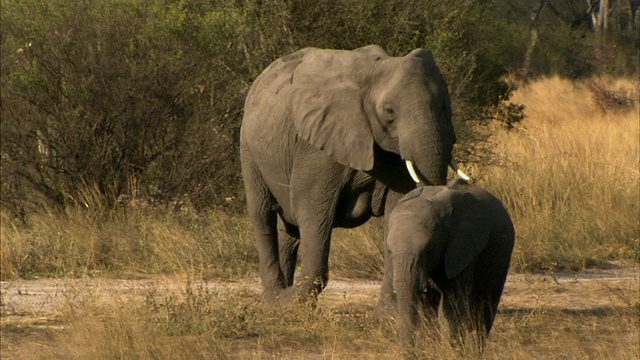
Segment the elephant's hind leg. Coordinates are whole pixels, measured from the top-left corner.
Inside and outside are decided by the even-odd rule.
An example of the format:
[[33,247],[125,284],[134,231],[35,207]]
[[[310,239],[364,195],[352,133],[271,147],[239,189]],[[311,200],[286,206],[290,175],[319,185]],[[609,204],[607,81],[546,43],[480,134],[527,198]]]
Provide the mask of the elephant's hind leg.
[[278,234],[277,229],[277,204],[273,196],[264,182],[258,170],[245,153],[242,157],[242,170],[246,196],[248,214],[255,233],[257,250],[259,257],[259,271],[264,293],[264,300],[268,303],[276,303],[281,291],[285,288],[285,283],[279,262]]

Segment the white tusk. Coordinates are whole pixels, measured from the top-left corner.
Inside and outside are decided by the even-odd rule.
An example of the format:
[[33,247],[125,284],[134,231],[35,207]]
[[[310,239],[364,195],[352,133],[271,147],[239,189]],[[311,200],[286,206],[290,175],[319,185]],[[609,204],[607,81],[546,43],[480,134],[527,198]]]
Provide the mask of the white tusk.
[[406,166],[409,173],[411,177],[417,185],[418,184],[420,183],[419,177],[418,177],[413,165],[411,161],[407,160],[406,161]]
[[450,166],[461,178],[467,181],[472,181],[472,178],[461,170],[453,161],[451,161]]

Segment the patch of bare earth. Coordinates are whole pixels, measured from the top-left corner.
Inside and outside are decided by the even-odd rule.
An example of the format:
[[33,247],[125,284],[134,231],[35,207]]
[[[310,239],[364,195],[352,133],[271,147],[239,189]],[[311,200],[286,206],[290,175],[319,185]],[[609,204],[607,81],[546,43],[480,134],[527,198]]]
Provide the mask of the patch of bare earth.
[[[486,354],[488,358],[500,358],[500,354],[504,355],[505,348],[500,342],[517,341],[520,350],[529,348],[532,355],[539,351],[542,357],[561,355],[566,346],[594,346],[590,342],[599,331],[590,328],[617,321],[621,316],[631,318],[629,326],[607,330],[624,344],[639,350],[638,333],[640,270],[636,265],[606,270],[591,270],[575,274],[563,273],[549,275],[527,274],[513,274],[508,277],[497,319]],[[138,299],[142,301],[151,294],[180,294],[188,284],[216,293],[216,299],[224,299],[224,293],[242,290],[258,299],[261,288],[257,278],[236,282],[200,281],[188,282],[181,278],[156,277],[144,279],[126,280],[102,278],[70,279],[47,279],[4,281],[0,283],[0,320],[2,340],[0,358],[5,359],[31,359],[55,356],[56,333],[68,330],[63,315],[71,307],[87,304],[110,304]],[[329,309],[341,309],[346,305],[371,310],[377,302],[379,281],[333,280],[321,296],[319,306]],[[549,343],[527,343],[538,336],[547,340],[546,332],[552,336],[562,336],[562,331],[580,332],[580,327],[584,327],[585,336],[572,337],[569,344],[555,344],[553,339],[548,339]],[[606,347],[602,350],[604,358],[608,358]],[[510,358],[519,358],[515,352]]]

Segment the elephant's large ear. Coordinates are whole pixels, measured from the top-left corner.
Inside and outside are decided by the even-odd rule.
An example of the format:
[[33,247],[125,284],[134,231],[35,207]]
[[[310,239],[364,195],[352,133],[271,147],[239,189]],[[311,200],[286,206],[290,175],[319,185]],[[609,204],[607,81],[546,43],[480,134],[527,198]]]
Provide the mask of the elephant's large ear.
[[291,93],[291,109],[295,127],[299,136],[330,156],[334,160],[355,169],[362,170],[372,170],[374,161],[373,148],[374,139],[363,106],[359,87],[349,79],[346,69],[334,63],[328,63],[324,70],[316,68],[314,75],[304,74],[294,74],[294,87]]
[[472,264],[488,244],[490,234],[487,225],[490,221],[488,212],[483,207],[481,202],[472,195],[467,193],[463,195],[461,201],[463,208],[459,206],[455,207],[451,216],[449,235],[450,236],[445,255],[444,262],[446,275],[450,279],[455,277]]

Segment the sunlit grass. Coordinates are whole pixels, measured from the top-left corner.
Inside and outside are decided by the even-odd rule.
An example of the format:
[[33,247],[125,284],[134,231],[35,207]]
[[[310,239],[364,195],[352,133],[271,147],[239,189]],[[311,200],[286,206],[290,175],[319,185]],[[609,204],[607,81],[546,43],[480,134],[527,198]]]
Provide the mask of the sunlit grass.
[[178,215],[156,210],[119,209],[108,216],[95,218],[79,210],[70,209],[63,215],[46,212],[31,216],[27,225],[22,224],[2,213],[2,243],[0,251],[2,264],[2,278],[45,276],[72,276],[91,275],[142,276],[150,274],[184,273],[207,277],[230,278],[246,276],[257,270],[257,258],[249,224],[245,217],[214,212],[202,215]]
[[[528,117],[517,130],[501,133],[496,140],[501,154],[507,159],[506,166],[483,169],[482,185],[492,190],[506,202],[516,224],[517,237],[514,264],[515,270],[568,269],[578,270],[585,267],[602,266],[612,260],[639,259],[640,238],[639,186],[640,182],[639,117],[637,108],[624,111],[603,112],[598,109],[586,84],[575,84],[556,77],[531,84],[517,91],[512,100],[525,104]],[[617,88],[624,86],[631,91],[637,84],[619,81],[613,85]]]

